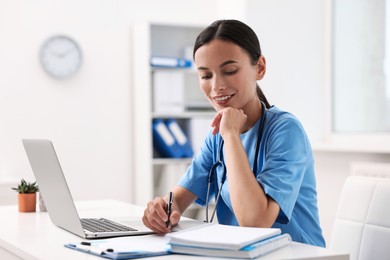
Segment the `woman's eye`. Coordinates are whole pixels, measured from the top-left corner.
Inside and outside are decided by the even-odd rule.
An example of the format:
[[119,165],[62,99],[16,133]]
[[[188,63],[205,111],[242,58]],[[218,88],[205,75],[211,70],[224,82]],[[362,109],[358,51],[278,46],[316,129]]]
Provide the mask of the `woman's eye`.
[[201,79],[210,79],[211,77],[211,75],[201,75]]
[[223,72],[227,75],[231,75],[235,74],[238,70],[231,70]]

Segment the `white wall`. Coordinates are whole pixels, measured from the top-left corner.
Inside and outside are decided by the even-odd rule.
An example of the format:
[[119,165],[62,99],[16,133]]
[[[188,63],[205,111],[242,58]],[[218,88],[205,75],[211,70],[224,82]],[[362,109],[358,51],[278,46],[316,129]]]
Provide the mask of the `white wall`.
[[[131,181],[130,169],[131,151],[130,147],[131,119],[131,109],[129,101],[131,97],[130,80],[130,56],[128,47],[131,43],[130,28],[115,19],[119,7],[108,5],[106,0],[92,9],[92,1],[55,1],[1,1],[0,53],[0,68],[2,72],[0,80],[1,150],[2,167],[0,174],[1,178],[23,177],[33,179],[31,170],[21,144],[20,138],[52,138],[75,198],[83,199],[92,197],[101,198],[106,197],[131,200],[131,194],[127,184]],[[69,35],[79,43],[83,52],[83,63],[80,71],[75,77],[65,80],[56,80],[48,77],[40,66],[38,56],[40,46],[47,37],[57,33]],[[93,186],[89,189],[85,188],[89,182]],[[107,16],[108,20],[100,19]]]
[[299,118],[312,139],[320,139],[325,133],[326,101],[325,68],[325,19],[324,0],[276,0],[272,1],[264,0],[249,0],[247,8],[247,21],[255,30],[259,38],[263,54],[267,61],[267,71],[264,79],[259,83],[271,104],[274,104],[280,108],[291,112]]
[[[58,1],[42,0],[37,1],[21,0],[1,0],[0,5],[0,172],[0,180],[17,179],[21,177],[32,180],[33,176],[26,156],[21,143],[21,138],[49,138],[53,141],[71,190],[75,199],[112,198],[132,202],[132,152],[138,152],[132,150],[132,99],[132,64],[131,53],[133,24],[141,20],[153,20],[170,22],[181,21],[197,21],[203,19],[207,23],[214,19],[217,5],[204,1],[160,1],[62,0]],[[80,45],[83,52],[83,63],[80,72],[70,79],[62,80],[53,79],[46,75],[39,63],[38,55],[41,44],[52,34],[65,34],[75,39]]]

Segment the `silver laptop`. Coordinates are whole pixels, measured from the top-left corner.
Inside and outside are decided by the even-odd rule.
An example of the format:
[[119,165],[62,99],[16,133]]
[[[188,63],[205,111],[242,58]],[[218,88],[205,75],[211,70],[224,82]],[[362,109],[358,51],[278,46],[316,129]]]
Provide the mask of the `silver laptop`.
[[141,219],[123,222],[114,221],[104,218],[96,218],[80,219],[58,159],[53,145],[50,140],[34,139],[23,139],[22,141],[34,174],[51,220],[55,225],[79,236],[85,238],[97,238],[136,235],[149,234],[154,232],[144,226]]

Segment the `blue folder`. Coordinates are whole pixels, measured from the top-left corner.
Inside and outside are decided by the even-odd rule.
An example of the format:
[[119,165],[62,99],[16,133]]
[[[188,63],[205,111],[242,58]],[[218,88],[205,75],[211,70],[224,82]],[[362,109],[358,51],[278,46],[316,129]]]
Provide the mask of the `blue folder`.
[[163,120],[161,119],[155,119],[152,126],[153,130],[153,140],[154,146],[158,152],[162,157],[171,158],[178,158],[182,157],[183,151],[182,153],[182,148],[176,140],[175,138],[169,130],[167,126]]
[[192,61],[187,59],[182,58],[170,57],[151,57],[150,62],[150,63],[152,67],[171,68],[190,68],[192,65]]
[[174,137],[177,143],[180,145],[181,149],[182,157],[188,158],[193,156],[193,150],[190,142],[186,135],[179,125],[175,119],[169,119],[165,122],[169,130]]

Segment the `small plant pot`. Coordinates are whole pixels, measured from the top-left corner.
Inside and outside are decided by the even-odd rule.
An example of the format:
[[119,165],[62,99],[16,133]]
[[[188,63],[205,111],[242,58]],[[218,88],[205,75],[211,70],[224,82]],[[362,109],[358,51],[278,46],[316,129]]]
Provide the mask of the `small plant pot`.
[[19,193],[18,196],[18,204],[19,212],[35,212],[36,210],[36,193]]

